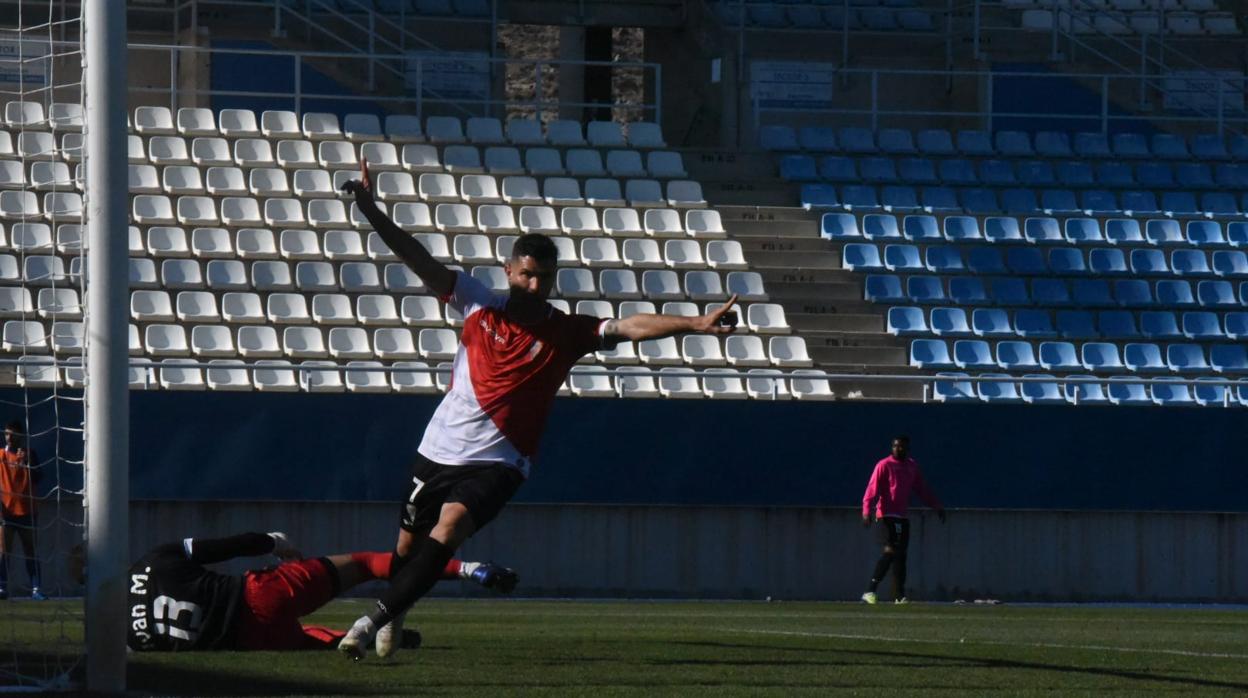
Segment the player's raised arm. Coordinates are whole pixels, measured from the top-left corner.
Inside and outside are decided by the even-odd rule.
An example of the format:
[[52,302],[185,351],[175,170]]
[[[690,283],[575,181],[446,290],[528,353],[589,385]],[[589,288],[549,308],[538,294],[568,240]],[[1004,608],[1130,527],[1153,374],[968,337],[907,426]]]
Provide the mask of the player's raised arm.
[[429,254],[421,243],[400,228],[376,206],[373,196],[372,184],[366,160],[361,160],[361,179],[348,181],[341,186],[344,191],[355,196],[357,206],[390,249],[412,269],[434,293],[440,296],[448,296],[454,289],[455,273]]
[[618,341],[622,340],[641,341],[666,337],[684,333],[699,333],[720,335],[733,333],[737,324],[737,314],[730,312],[737,300],[735,293],[724,305],[704,315],[691,317],[659,314],[636,314],[623,319],[608,321],[603,332],[605,338],[609,341]]
[[221,538],[187,538],[182,541],[182,547],[187,558],[199,564],[210,564],[240,557],[264,555],[271,553],[278,554],[279,549],[284,553],[293,552],[284,534],[274,534],[252,532]]

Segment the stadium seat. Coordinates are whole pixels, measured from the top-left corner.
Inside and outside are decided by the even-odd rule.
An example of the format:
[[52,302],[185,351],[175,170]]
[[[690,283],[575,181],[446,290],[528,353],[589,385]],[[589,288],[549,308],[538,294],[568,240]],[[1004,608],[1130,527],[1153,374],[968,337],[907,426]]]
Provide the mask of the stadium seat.
[[972,311],[972,331],[976,336],[993,338],[1010,337],[1015,334],[1010,325],[1009,317],[1004,310],[999,309],[977,308]]
[[945,302],[947,299],[941,278],[925,276],[912,276],[907,279],[906,289],[908,297],[912,302],[926,304]]
[[1126,377],[1112,377],[1108,384],[1108,398],[1111,404],[1118,405],[1151,405],[1153,401],[1149,394],[1146,384],[1131,380]]
[[917,246],[902,244],[889,244],[885,246],[883,259],[885,268],[891,271],[923,271],[925,268],[920,258]]
[[1167,311],[1145,311],[1140,314],[1140,331],[1143,336],[1152,339],[1174,339],[1182,336],[1174,313]]
[[1111,219],[1105,223],[1105,239],[1112,244],[1136,244],[1145,242],[1138,221],[1131,219]]
[[1126,263],[1126,258],[1122,250],[1110,248],[1095,248],[1089,251],[1088,260],[1088,267],[1091,273],[1101,275],[1121,275],[1129,273]]
[[[1230,308],[1240,305],[1235,296],[1234,290],[1230,282],[1218,280],[1205,280],[1197,283],[1197,298],[1201,306],[1210,307]],[[1175,304],[1191,305],[1190,287],[1187,296],[1182,296]],[[1161,297],[1161,290],[1158,288],[1159,301]]]
[[448,145],[443,149],[442,156],[443,166],[447,172],[457,175],[483,173],[485,169],[482,163],[479,149],[475,146],[469,145]]
[[1089,272],[1081,250],[1069,248],[1053,248],[1048,251],[1048,264],[1053,273],[1063,275],[1082,275]]
[[934,245],[926,248],[924,256],[924,265],[926,269],[935,273],[957,273],[965,270],[959,247],[951,245]]
[[957,150],[964,155],[979,157],[992,157],[995,153],[990,136],[986,131],[972,130],[962,130],[957,133]]
[[898,168],[901,181],[914,185],[920,185],[935,184],[939,182],[934,163],[931,159],[923,158],[906,158],[899,161]]
[[1181,249],[1171,252],[1171,269],[1174,274],[1181,276],[1205,276],[1212,275],[1212,271],[1209,266],[1207,257],[1202,250],[1195,250]]
[[1042,338],[1055,337],[1057,333],[1052,324],[1048,311],[1042,310],[1032,310],[1020,309],[1014,313],[1014,331],[1018,336],[1030,338]]
[[1248,373],[1248,348],[1241,344],[1215,344],[1210,347],[1209,360],[1209,365],[1212,370],[1219,373],[1232,373],[1239,374]]
[[899,155],[912,154],[917,152],[910,130],[905,129],[885,128],[878,131],[877,138],[879,149],[883,153]]
[[[47,126],[54,131],[66,131],[81,132],[84,122],[84,113],[82,105],[77,103],[52,102],[47,113]],[[215,134],[215,124],[212,130]],[[208,116],[211,118],[211,111]]]
[[1042,254],[1038,249],[1020,247],[1011,247],[1006,249],[1006,265],[1011,273],[1023,275],[1042,275],[1047,273],[1048,269]]
[[1227,386],[1218,384],[1211,385],[1210,382],[1222,379],[1215,377],[1197,378],[1197,383],[1191,387],[1193,396],[1196,403],[1202,406],[1229,406],[1229,400],[1231,393]]
[[1105,404],[1109,402],[1104,384],[1094,381],[1095,376],[1081,375],[1075,375],[1067,377],[1074,380],[1066,380],[1062,386],[1062,391],[1068,403],[1077,405],[1092,404]]
[[886,318],[886,331],[895,336],[902,336],[927,334],[929,330],[921,308],[902,306],[889,308]]
[[[1156,300],[1158,304],[1164,306],[1187,307],[1196,305],[1196,301],[1193,295],[1190,283],[1185,280],[1160,280],[1155,285]],[[1209,286],[1211,292],[1225,288],[1221,286]],[[1227,282],[1210,281],[1206,284],[1226,284]]]
[[1186,222],[1186,239],[1188,243],[1200,247],[1220,247],[1225,246],[1229,243],[1223,234],[1222,226],[1214,221],[1203,221],[1198,220]]
[[804,338],[793,336],[772,336],[767,341],[769,359],[773,365],[784,368],[789,367],[809,367],[814,363],[808,355]]
[[868,275],[864,282],[864,296],[866,300],[874,302],[903,302],[909,299],[902,290],[899,278],[893,275]]
[[1013,278],[993,278],[991,282],[991,296],[994,303],[1005,306],[1031,305],[1032,301],[1025,282],[1021,279]]
[[871,158],[864,158],[859,161],[859,168],[862,180],[866,182],[881,184],[898,182],[898,175],[893,160],[889,158],[873,157]]
[[[157,177],[157,169],[151,165],[128,165],[128,173],[129,191],[133,194],[160,194],[162,190],[161,185]],[[6,188],[23,188],[25,184],[20,162],[14,161],[5,161],[11,164],[11,171]]]
[[941,372],[936,374],[938,380],[934,381],[932,395],[934,401],[941,402],[967,402],[977,400],[977,395],[970,381],[965,379],[970,378],[966,373],[952,372]]
[[985,240],[995,243],[1020,242],[1024,239],[1016,218],[1010,217],[988,217],[984,221],[983,231]]
[[1157,344],[1147,343],[1127,343],[1123,349],[1123,363],[1131,371],[1140,373],[1159,372],[1165,371],[1167,367],[1162,357],[1161,349]]
[[947,156],[957,154],[949,132],[943,129],[929,129],[918,132],[916,139],[919,152],[930,155]]
[[278,165],[286,169],[313,168],[319,165],[311,142],[299,140],[283,140],[278,142],[275,151],[275,158]]
[[842,150],[847,153],[868,154],[877,152],[874,136],[870,129],[858,127],[844,127],[839,130],[838,139]]
[[948,337],[963,337],[972,335],[972,331],[968,324],[965,310],[959,307],[938,307],[932,309],[930,316],[930,331],[937,336]]
[[1049,244],[1060,243],[1064,241],[1061,233],[1061,229],[1056,219],[1044,217],[1030,217],[1025,219],[1024,226],[1024,236],[1027,241],[1036,244]]
[[[960,242],[983,240],[979,227],[978,219],[970,216],[948,216],[943,221],[943,231],[945,239],[951,242]],[[931,221],[931,228],[935,229],[935,220],[930,217],[913,217],[927,221]],[[909,225],[908,220],[912,217],[907,217],[907,228]]]
[[[1022,401],[1028,404],[1062,404],[1066,401],[1056,381],[1049,380],[1047,381],[1022,381],[1018,383],[1018,388]],[[1035,379],[1052,378],[1042,374],[1026,374],[1022,378]]]
[[1217,250],[1212,253],[1212,269],[1214,274],[1220,277],[1239,277],[1248,276],[1248,254],[1239,250]]
[[939,177],[942,182],[949,185],[975,185],[981,183],[972,165],[968,160],[958,159],[938,160],[938,167]]
[[1017,179],[1019,183],[1032,188],[1049,187],[1055,186],[1057,182],[1055,173],[1050,163],[1038,161],[1019,162]]
[[1168,263],[1163,252],[1155,249],[1138,248],[1131,250],[1130,260],[1132,273],[1138,276],[1142,276],[1168,274],[1170,272]]
[[1068,372],[1080,370],[1084,367],[1077,358],[1074,345],[1068,342],[1049,341],[1041,343],[1039,347],[1039,366],[1047,371]]
[[401,151],[400,160],[402,168],[412,173],[438,173],[444,171],[437,149],[433,146],[424,144],[410,143],[404,145]]
[[961,207],[953,190],[947,187],[929,187],[922,189],[921,201],[922,207],[927,211],[932,213],[947,212],[961,212]]
[[1086,370],[1096,373],[1117,372],[1126,370],[1119,357],[1117,345],[1103,342],[1086,342],[1081,347],[1081,363]]
[[[1011,381],[981,380],[976,382],[976,393],[981,401],[991,403],[1015,403],[1023,401],[1018,392],[1017,384]],[[1008,378],[1008,374],[986,373],[980,375],[980,378]]]
[[992,356],[989,344],[981,340],[962,339],[954,342],[953,356],[955,365],[959,368],[966,369],[995,369],[997,365]]

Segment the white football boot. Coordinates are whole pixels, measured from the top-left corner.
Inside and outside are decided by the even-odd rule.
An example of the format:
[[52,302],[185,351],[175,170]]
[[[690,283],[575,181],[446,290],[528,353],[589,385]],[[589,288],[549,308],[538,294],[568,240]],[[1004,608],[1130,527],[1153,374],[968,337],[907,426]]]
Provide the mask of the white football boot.
[[400,648],[403,635],[403,626],[405,619],[406,611],[393,619],[377,631],[375,641],[375,650],[378,657],[385,658],[394,654]]
[[366,656],[369,645],[373,643],[374,638],[378,631],[372,620],[367,616],[363,616],[355,622],[345,636],[338,645],[338,651],[355,661],[360,661]]

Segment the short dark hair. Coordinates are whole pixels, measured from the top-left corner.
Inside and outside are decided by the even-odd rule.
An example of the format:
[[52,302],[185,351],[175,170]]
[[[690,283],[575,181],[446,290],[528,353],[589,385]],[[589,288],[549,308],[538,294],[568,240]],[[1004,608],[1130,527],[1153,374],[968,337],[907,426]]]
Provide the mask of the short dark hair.
[[511,259],[518,259],[525,256],[531,257],[540,264],[553,265],[557,263],[558,254],[556,246],[550,238],[540,233],[527,233],[517,238],[512,249]]
[[25,427],[23,422],[19,420],[10,420],[5,426],[5,431],[10,431],[16,434],[25,435]]
[[893,441],[897,441],[902,442],[908,445],[910,442],[910,437],[907,435],[898,435],[893,438]]

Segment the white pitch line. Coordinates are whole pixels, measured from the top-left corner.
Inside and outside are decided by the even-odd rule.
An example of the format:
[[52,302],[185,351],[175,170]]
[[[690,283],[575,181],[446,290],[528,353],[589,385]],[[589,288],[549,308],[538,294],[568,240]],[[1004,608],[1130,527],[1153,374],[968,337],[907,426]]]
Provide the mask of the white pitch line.
[[852,634],[731,628],[725,631],[738,633],[853,640],[866,640],[887,642],[946,645],[951,644],[970,644],[1002,646],[1086,650],[1126,653],[1143,653],[1190,657],[1238,659],[1248,659],[1248,654],[1198,652],[1181,650],[1122,647],[1114,646],[1063,644],[1057,643],[1035,643],[982,640],[973,640],[955,643],[951,640],[943,640]]

